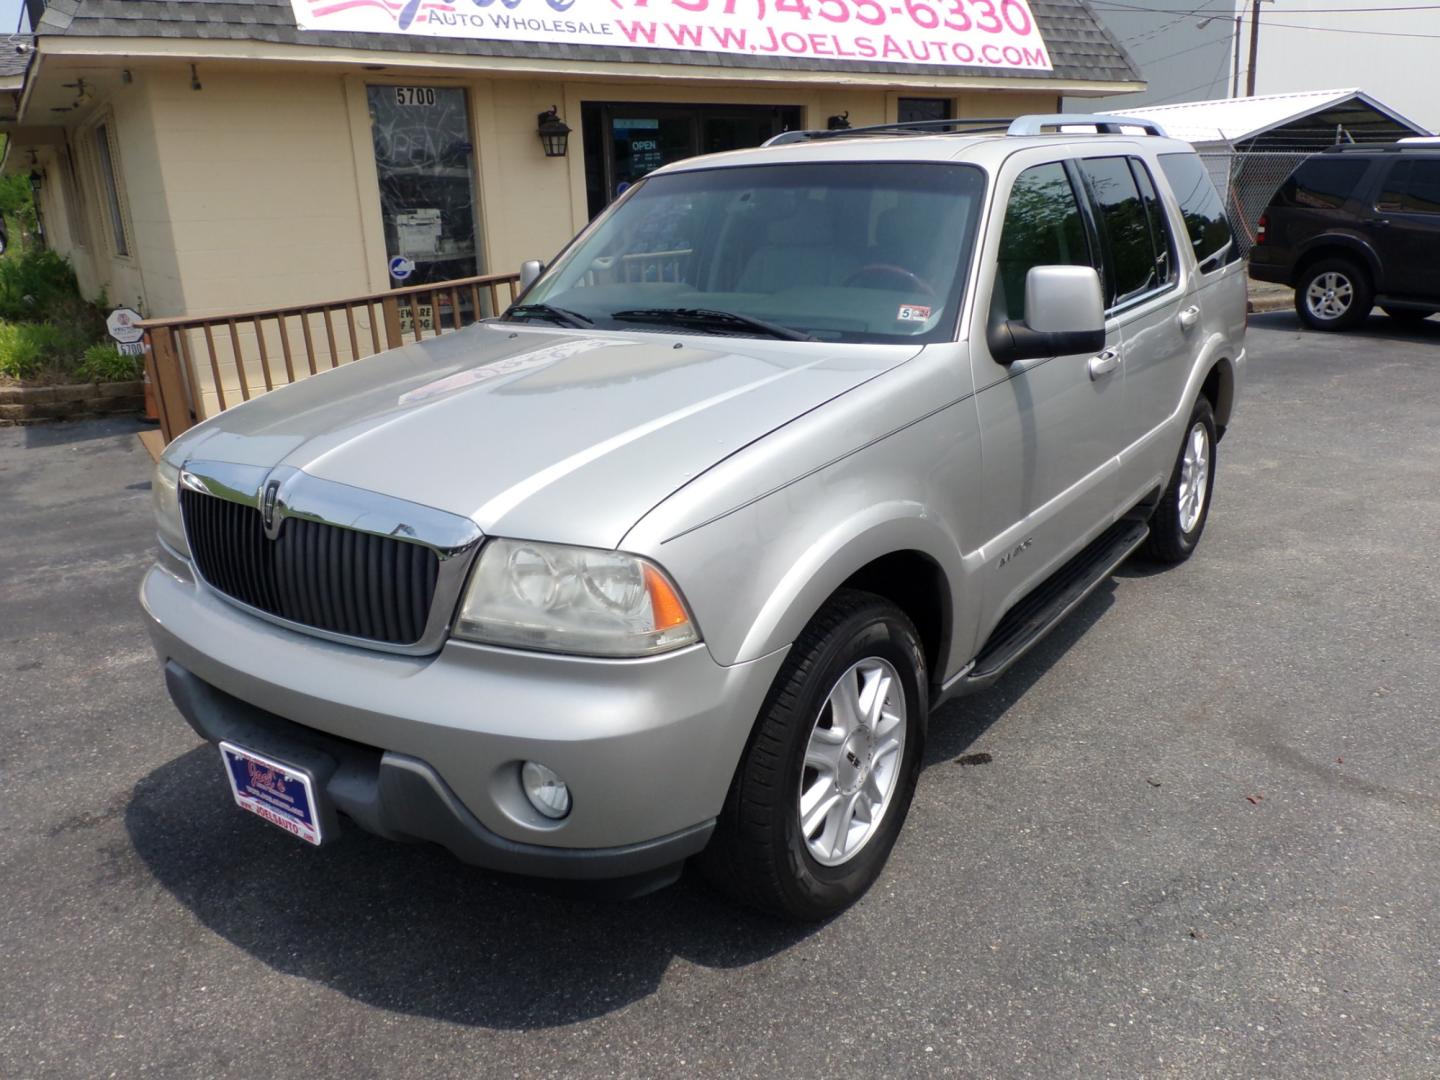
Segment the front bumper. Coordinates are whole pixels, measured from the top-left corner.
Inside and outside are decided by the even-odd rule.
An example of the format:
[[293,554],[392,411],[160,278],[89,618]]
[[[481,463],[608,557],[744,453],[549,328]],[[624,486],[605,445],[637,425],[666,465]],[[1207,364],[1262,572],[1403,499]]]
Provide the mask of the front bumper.
[[[434,656],[409,657],[326,642],[273,625],[240,611],[191,574],[188,564],[167,553],[143,580],[140,597],[176,703],[203,737],[245,743],[245,734],[224,734],[235,722],[282,760],[308,746],[337,760],[330,783],[343,782],[334,803],[362,827],[389,837],[434,840],[470,863],[542,876],[595,878],[627,875],[680,860],[702,848],[784,651],[732,668],[716,664],[703,645],[640,660],[604,660],[546,655],[449,642]],[[542,817],[529,805],[518,782],[521,762],[541,761],[567,780],[574,809],[558,823]]]

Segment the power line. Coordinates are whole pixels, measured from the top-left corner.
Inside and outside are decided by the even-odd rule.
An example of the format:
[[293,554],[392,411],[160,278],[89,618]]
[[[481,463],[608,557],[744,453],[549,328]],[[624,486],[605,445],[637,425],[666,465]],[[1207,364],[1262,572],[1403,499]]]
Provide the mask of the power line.
[[1129,38],[1121,39],[1121,43],[1125,45],[1139,44],[1156,37],[1178,24],[1188,19],[1189,15],[1183,15],[1177,18],[1170,20],[1151,30],[1143,32]]
[[[1325,8],[1309,10],[1303,14],[1316,15],[1343,14],[1351,13],[1364,14],[1383,12],[1440,10],[1440,4],[1410,5],[1374,7]],[[1178,14],[1172,9],[1161,8],[1123,3],[1119,0],[1092,0],[1091,6],[1098,10],[1115,10],[1132,11],[1162,14]],[[1223,17],[1223,9],[1199,8],[1181,13],[1181,17],[1204,16]],[[1299,12],[1279,12],[1279,14],[1302,14]]]
[[1141,61],[1144,64],[1153,64],[1198,50],[1206,48],[1213,48],[1217,46],[1224,46],[1228,57],[1229,53],[1229,44],[1222,39],[1205,41],[1191,47],[1155,57],[1147,58]]
[[[1208,93],[1213,91],[1215,85],[1224,75],[1224,61],[1229,59],[1228,55],[1222,59],[1222,63],[1214,76],[1207,82],[1195,85],[1173,93],[1163,98],[1150,101],[1135,107],[1145,108],[1170,102],[1177,98],[1182,97],[1196,90],[1205,89]],[[1242,68],[1242,76],[1246,72]]]
[[1273,21],[1267,19],[1262,21],[1262,27],[1274,27],[1321,32],[1338,33],[1350,35],[1379,36],[1420,39],[1440,39],[1440,34],[1427,34],[1361,30],[1311,26],[1303,24],[1293,24]]

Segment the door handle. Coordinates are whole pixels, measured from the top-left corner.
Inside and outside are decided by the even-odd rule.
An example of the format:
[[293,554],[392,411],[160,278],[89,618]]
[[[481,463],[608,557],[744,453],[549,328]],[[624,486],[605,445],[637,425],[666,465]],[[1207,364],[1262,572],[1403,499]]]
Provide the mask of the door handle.
[[1108,348],[1088,361],[1089,375],[1092,381],[1107,375],[1116,370],[1120,364],[1120,352],[1118,348]]
[[1377,228],[1385,228],[1391,226],[1391,222],[1389,219],[1381,218],[1379,219],[1373,219],[1371,222],[1372,227]]
[[1198,323],[1201,312],[1199,306],[1191,306],[1181,311],[1178,316],[1178,320],[1182,329],[1188,330],[1194,327]]

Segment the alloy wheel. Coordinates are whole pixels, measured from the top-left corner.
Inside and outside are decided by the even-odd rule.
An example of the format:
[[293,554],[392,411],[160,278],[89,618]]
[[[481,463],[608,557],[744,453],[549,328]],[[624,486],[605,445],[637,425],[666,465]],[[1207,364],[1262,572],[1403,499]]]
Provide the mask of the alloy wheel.
[[1207,491],[1210,468],[1210,445],[1208,431],[1203,423],[1196,423],[1192,428],[1187,439],[1181,463],[1181,472],[1177,503],[1181,533],[1188,534],[1194,530],[1202,515]]
[[906,736],[906,703],[903,685],[895,667],[880,657],[868,657],[851,666],[837,681],[821,708],[807,744],[800,783],[798,810],[800,829],[810,855],[823,866],[840,866],[854,857],[875,834],[897,790]]
[[1345,274],[1335,271],[1327,271],[1316,276],[1309,285],[1306,292],[1306,304],[1312,315],[1319,320],[1330,321],[1341,318],[1349,311],[1354,299],[1354,285]]

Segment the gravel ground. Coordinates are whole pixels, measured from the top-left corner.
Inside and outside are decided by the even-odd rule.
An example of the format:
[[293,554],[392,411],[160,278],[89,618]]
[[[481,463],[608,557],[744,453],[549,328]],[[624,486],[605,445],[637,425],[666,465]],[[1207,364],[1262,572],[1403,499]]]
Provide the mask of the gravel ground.
[[995,689],[938,713],[912,816],[885,875],[864,902],[820,928],[783,927],[725,905],[694,880],[625,905],[568,898],[460,866],[439,850],[400,847],[360,835],[316,852],[232,808],[214,750],[200,745],[167,701],[141,626],[134,593],[150,549],[146,460],[129,424],[109,422],[0,431],[0,1077],[419,1076],[947,1075],[997,1077],[1426,1077],[1440,1074],[1440,730],[1440,584],[1435,537],[1440,534],[1440,318],[1404,332],[1379,315],[1359,334],[1301,333],[1292,313],[1253,316],[1249,384],[1221,453],[1214,511],[1198,556],[1172,572],[1127,567]]

